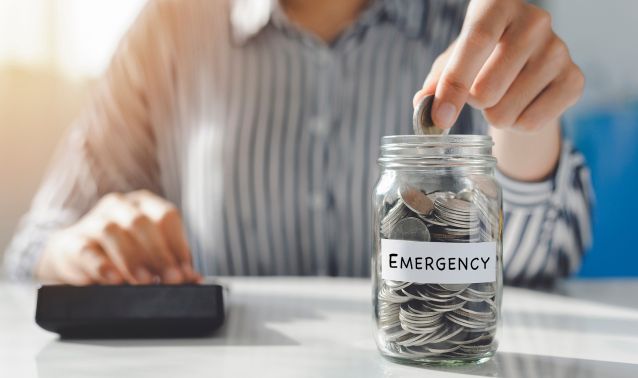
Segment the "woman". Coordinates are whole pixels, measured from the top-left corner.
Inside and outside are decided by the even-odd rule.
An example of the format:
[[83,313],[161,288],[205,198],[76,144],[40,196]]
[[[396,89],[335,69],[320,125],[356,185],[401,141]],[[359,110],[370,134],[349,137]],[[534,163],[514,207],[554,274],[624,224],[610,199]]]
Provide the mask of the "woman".
[[507,283],[531,285],[550,282],[575,270],[590,239],[588,174],[582,158],[561,138],[558,117],[582,95],[583,77],[562,41],[554,33],[547,13],[520,0],[425,1],[403,0],[281,0],[194,1],[158,0],[150,2],[121,44],[90,105],[71,130],[29,213],[25,216],[7,254],[7,265],[11,275],[77,284],[176,283],[198,281],[201,274],[228,275],[315,274],[365,276],[370,268],[369,192],[377,177],[376,160],[381,135],[411,133],[411,96],[416,104],[424,94],[434,93],[433,119],[439,128],[452,128],[453,133],[491,133],[505,200],[505,275]]

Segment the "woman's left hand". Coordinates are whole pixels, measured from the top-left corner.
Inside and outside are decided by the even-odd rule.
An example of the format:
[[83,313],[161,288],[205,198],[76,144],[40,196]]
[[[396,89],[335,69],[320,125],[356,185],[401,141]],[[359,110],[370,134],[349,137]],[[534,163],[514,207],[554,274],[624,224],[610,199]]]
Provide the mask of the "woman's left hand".
[[494,127],[533,130],[555,122],[565,110],[576,102],[583,93],[584,79],[582,72],[573,61],[566,45],[552,30],[550,13],[522,0],[471,0],[459,38],[445,52],[436,59],[422,89],[414,97],[415,104],[426,94],[435,93],[432,116],[437,127],[446,128],[452,127],[465,103],[482,110],[487,121]]

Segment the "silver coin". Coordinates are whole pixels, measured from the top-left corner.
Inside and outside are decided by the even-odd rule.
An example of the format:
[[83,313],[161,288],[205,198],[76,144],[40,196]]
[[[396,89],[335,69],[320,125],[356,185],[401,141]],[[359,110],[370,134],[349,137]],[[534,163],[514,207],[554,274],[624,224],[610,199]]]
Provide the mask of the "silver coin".
[[456,312],[447,312],[445,315],[446,319],[459,325],[470,328],[484,328],[492,323],[491,319],[487,320],[472,318],[460,315]]
[[436,338],[431,339],[430,342],[432,347],[438,348],[442,345],[437,345],[435,344],[446,343],[450,340],[455,339],[459,335],[465,331],[464,328],[454,324],[447,324],[445,328],[445,332],[441,334]]
[[435,201],[435,205],[453,211],[464,213],[471,211],[471,204],[470,202],[455,198],[447,198],[443,199],[438,199]]
[[470,178],[479,191],[487,196],[487,197],[495,199],[498,195],[498,191],[497,186],[495,182],[492,178],[485,176],[475,175]]
[[486,322],[491,322],[496,320],[496,312],[491,310],[485,312],[470,310],[464,307],[459,309],[452,312],[452,313],[463,317],[468,318],[474,319]]
[[410,282],[401,281],[385,280],[384,283],[386,286],[394,290],[399,290],[407,287],[413,284]]
[[389,237],[391,232],[395,227],[398,222],[409,214],[409,210],[400,198],[395,204],[388,212],[381,222],[381,232],[383,236]]
[[451,343],[461,345],[470,345],[475,343],[479,343],[480,341],[493,339],[494,335],[493,335],[489,333],[484,333],[486,334],[480,334],[476,335],[476,334],[472,337],[465,337],[459,340],[454,340],[452,339],[448,341]]
[[418,290],[420,289],[405,290],[404,288],[403,293],[408,297],[412,299],[418,300],[422,300],[430,302],[446,303],[450,301],[450,298],[440,297],[436,296],[436,295],[425,288]]
[[454,292],[459,291],[465,290],[469,285],[470,284],[439,284],[439,286],[445,290]]
[[404,185],[399,188],[399,196],[408,208],[414,212],[418,215],[422,216],[426,216],[430,214],[434,208],[434,204],[432,200],[424,193],[417,189]]
[[426,242],[430,241],[430,233],[425,223],[418,218],[412,217],[409,217],[399,220],[390,232],[390,239],[401,240],[422,241]]
[[467,188],[460,191],[456,194],[456,198],[469,202],[473,202],[474,200],[474,193],[471,189],[467,189]]
[[428,322],[421,322],[407,321],[400,316],[401,326],[404,330],[416,335],[429,335],[441,329],[444,325],[441,321]]
[[436,191],[438,192],[433,192],[428,194],[428,197],[433,201],[440,198],[443,199],[450,198],[454,198],[455,194],[453,192],[445,191]]
[[434,98],[434,95],[427,95],[417,105],[414,110],[413,117],[413,130],[416,135],[436,135],[447,134],[448,130],[441,129],[435,126],[431,115]]
[[427,223],[439,226],[447,226],[448,224],[440,220],[438,220],[432,217],[421,217],[421,219],[425,221]]
[[401,292],[384,287],[379,291],[378,296],[379,300],[390,303],[402,303],[406,302],[410,300],[410,298],[406,296]]
[[466,291],[463,292],[457,295],[457,299],[458,298],[464,301],[477,303],[484,302],[486,298],[470,294]]
[[[442,285],[434,284],[428,284],[427,289],[432,295],[441,298],[450,299],[463,291],[469,285],[463,284],[440,284]],[[454,285],[458,287],[458,289],[453,289]],[[451,289],[444,288],[449,286]]]
[[459,345],[453,345],[447,347],[441,348],[435,347],[431,347],[429,346],[425,348],[429,350],[429,351],[434,353],[441,354],[452,352],[457,350],[461,348],[461,346]]

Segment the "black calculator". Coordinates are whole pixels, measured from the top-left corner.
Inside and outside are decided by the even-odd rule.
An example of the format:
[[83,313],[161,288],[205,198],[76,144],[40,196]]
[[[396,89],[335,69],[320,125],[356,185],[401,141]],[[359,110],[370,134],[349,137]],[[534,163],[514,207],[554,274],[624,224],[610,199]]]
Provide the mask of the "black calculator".
[[187,285],[146,285],[88,286],[46,285],[39,288],[38,293],[35,319],[37,324],[44,329],[59,334],[62,338],[83,339],[108,338],[157,338],[198,337],[210,335],[223,324],[225,315],[224,298],[224,287],[216,284],[189,284]]

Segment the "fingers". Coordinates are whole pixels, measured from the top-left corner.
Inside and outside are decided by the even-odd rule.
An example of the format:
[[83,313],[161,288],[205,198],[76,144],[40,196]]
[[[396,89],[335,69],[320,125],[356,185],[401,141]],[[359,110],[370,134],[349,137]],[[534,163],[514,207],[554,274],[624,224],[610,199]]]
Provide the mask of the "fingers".
[[[126,207],[124,196],[118,193],[112,193],[103,197],[93,209],[76,226],[85,239],[98,243],[100,248],[126,282],[132,284],[150,284],[154,278],[146,266],[144,256],[140,254],[140,248],[124,227],[114,218],[110,214]],[[84,250],[87,246],[83,246],[73,250]]]
[[568,108],[576,103],[580,97],[584,86],[584,77],[578,68],[573,68],[568,70],[560,76],[546,88],[542,92],[525,110],[519,117],[515,124],[517,128],[528,130],[532,130],[537,128],[541,125],[545,125],[557,119]]
[[[500,128],[517,126],[526,130],[542,127],[546,121],[552,122],[581,96],[583,80],[582,74],[572,61],[567,47],[553,32],[549,13],[533,5],[517,0],[475,0],[470,3],[461,35],[448,50],[436,59],[422,89],[414,96],[414,104],[418,103],[427,94],[435,93],[432,114],[433,121],[438,127],[449,128],[456,120],[465,103],[484,111],[485,118],[493,126]],[[550,104],[551,99],[558,101]]]
[[194,280],[201,278],[192,268],[192,261],[190,248],[187,239],[180,217],[179,215],[166,217],[160,226],[164,231],[171,250],[175,252],[182,271],[187,278]]
[[77,232],[78,227],[70,227],[55,232],[50,236],[36,266],[36,277],[45,283],[63,283],[77,286],[81,286],[99,283],[110,284],[122,283],[122,278],[117,274],[117,270],[104,255],[96,256],[92,254],[99,245]]
[[518,17],[516,21],[509,25],[495,49],[487,60],[472,84],[469,94],[468,103],[479,110],[495,106],[502,98],[530,58],[549,38],[551,34],[551,22],[548,13],[540,8],[532,7],[533,10]]
[[96,283],[92,278],[85,273],[79,264],[74,263],[62,268],[62,266],[59,270],[55,280],[69,285],[76,286],[83,286],[90,285]]
[[99,245],[98,243],[94,243],[80,250],[77,261],[86,277],[91,280],[91,283],[115,285],[124,283],[124,279]]
[[144,246],[144,251],[153,267],[153,271],[160,275],[163,283],[172,284],[180,283],[185,279],[178,266],[177,260],[168,245],[165,236],[161,233],[162,230],[147,217],[143,214],[137,216],[131,226],[131,232],[136,238],[139,244]]
[[471,1],[461,34],[441,75],[435,93],[435,98],[433,106],[433,120],[438,127],[447,128],[452,126],[466,101],[473,83],[479,72],[493,51],[511,20],[516,2],[495,0]]
[[149,271],[148,266],[140,247],[126,229],[113,220],[107,219],[103,219],[100,226],[94,234],[94,238],[98,241],[108,257],[128,283],[135,284],[151,284],[153,281],[153,274]]
[[[569,53],[564,43],[556,38],[551,41],[547,47],[543,48],[541,53],[537,56],[532,58],[519,74],[506,93],[495,106],[484,110],[484,115],[489,124],[497,128],[502,128],[514,126],[522,113],[547,86],[559,76],[566,64],[571,64]],[[537,127],[542,126],[539,123]]]
[[118,207],[113,207],[104,215],[110,219],[114,219],[134,240],[139,249],[138,253],[144,255],[144,259],[145,267],[149,269],[153,275],[157,275],[161,276],[162,282],[171,284],[180,283],[185,279],[177,266],[177,260],[171,251],[162,232],[157,224],[141,209],[136,206],[129,200],[122,200]]
[[[51,280],[57,282],[61,282],[76,286],[83,286],[95,283],[91,276],[88,275],[83,268],[81,262],[76,258],[71,259],[61,258],[58,256],[52,256],[54,261],[52,263],[55,273],[48,277],[41,277],[47,280]],[[64,250],[59,250],[55,255],[64,255]]]
[[179,213],[172,204],[147,191],[140,191],[127,195],[114,193],[104,196],[93,209],[83,216],[76,224],[51,235],[37,264],[36,273],[41,280],[62,282],[75,285],[100,284],[152,284],[160,279],[162,283],[175,284],[186,282],[201,282],[202,278],[193,270],[190,250]]
[[[85,218],[83,226],[89,238],[98,242],[104,254],[111,262],[124,281],[133,284],[151,284],[159,277],[162,283],[173,284],[198,281],[200,277],[193,271],[188,246],[179,215],[175,206],[147,191],[141,191],[125,195],[115,193],[105,196]],[[87,259],[91,258],[95,260],[93,264],[98,264],[98,254],[85,252]]]
[[187,238],[179,212],[173,204],[157,196],[151,195],[144,191],[129,193],[128,197],[143,213],[148,215],[152,221],[158,225],[158,229],[164,237],[168,247],[172,253],[185,279],[189,281],[195,281],[201,278],[192,268],[191,252],[188,243]]

